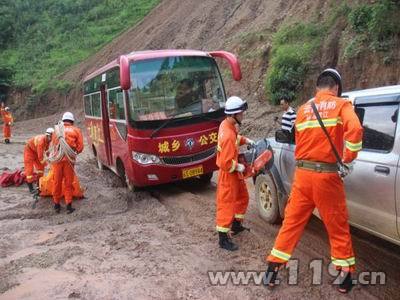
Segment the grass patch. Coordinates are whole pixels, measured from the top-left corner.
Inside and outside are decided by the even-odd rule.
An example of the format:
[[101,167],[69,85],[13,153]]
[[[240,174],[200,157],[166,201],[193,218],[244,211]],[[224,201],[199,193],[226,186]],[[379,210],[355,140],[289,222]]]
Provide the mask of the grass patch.
[[355,37],[353,41],[349,43],[344,52],[344,57],[347,59],[358,56],[363,50],[371,50],[375,52],[388,52],[396,48],[395,39],[400,33],[400,2],[391,0],[381,0],[371,4],[364,4],[356,7],[348,14],[348,21]]
[[12,85],[16,87],[31,88],[35,94],[40,95],[50,90],[55,90],[65,93],[73,84],[60,80],[56,78],[70,67],[86,59],[115,38],[118,34],[136,24],[158,4],[161,0],[45,0],[37,1],[15,0],[0,0],[0,11],[2,15],[0,22],[2,30],[0,34],[0,66],[4,65],[8,68],[13,70]]
[[296,23],[297,24],[282,27],[273,35],[272,54],[265,83],[266,87],[267,95],[272,104],[278,104],[280,99],[284,97],[294,100],[302,87],[313,56],[321,45],[323,35],[326,31],[326,27],[314,24]]

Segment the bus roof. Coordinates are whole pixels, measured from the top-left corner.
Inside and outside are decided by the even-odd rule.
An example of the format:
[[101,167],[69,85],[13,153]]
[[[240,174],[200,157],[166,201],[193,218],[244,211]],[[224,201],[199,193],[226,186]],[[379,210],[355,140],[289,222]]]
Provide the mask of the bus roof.
[[[129,61],[136,61],[150,59],[166,57],[183,56],[197,56],[210,57],[210,55],[206,52],[196,50],[176,49],[169,49],[165,50],[157,50],[135,51],[125,55]],[[119,65],[119,57],[109,63],[95,71],[91,73],[84,78],[84,82],[85,81],[89,80]]]
[[377,95],[390,94],[400,92],[400,85],[394,85],[392,86],[387,86],[375,88],[366,89],[353,91],[346,92],[342,94],[342,97],[345,97],[354,102],[354,99],[358,97],[367,96]]

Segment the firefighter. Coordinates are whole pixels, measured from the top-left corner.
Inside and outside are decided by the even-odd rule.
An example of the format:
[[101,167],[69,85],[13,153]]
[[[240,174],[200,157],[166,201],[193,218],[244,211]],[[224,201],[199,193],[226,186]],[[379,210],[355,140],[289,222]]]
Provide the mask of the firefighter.
[[[268,266],[265,276],[266,284],[274,286],[278,270],[289,260],[315,207],[317,208],[328,233],[332,263],[340,273],[340,279],[339,291],[346,294],[352,287],[352,274],[355,270],[355,260],[349,228],[343,180],[338,173],[338,164],[328,139],[315,116],[309,101],[299,108],[295,125],[296,142],[295,157],[297,166],[291,191],[285,211],[284,220],[272,250],[267,258]],[[314,101],[323,122],[344,164],[351,163],[357,156],[362,147],[362,128],[358,118],[350,102],[340,97],[342,88],[341,75],[334,69],[326,69],[318,76]]]
[[38,175],[38,179],[43,176],[44,169],[46,164],[45,159],[45,153],[48,149],[51,141],[54,130],[53,128],[48,128],[45,134],[36,136],[29,139],[26,144],[24,150],[24,166],[26,178],[30,193],[34,193],[36,189],[34,188],[33,184],[34,180],[33,175],[35,168]]
[[14,121],[9,107],[4,107],[4,103],[2,102],[0,110],[3,121],[3,135],[4,141],[7,145],[8,144],[10,143],[11,133],[11,126],[12,126]]
[[67,205],[67,213],[70,214],[75,210],[72,206],[74,170],[74,166],[77,155],[83,151],[84,146],[82,133],[80,129],[74,126],[74,115],[70,112],[65,112],[60,123],[56,126],[52,141],[52,149],[49,160],[53,164],[54,178],[54,186],[53,195],[54,209],[58,214],[61,208],[60,203],[62,192],[62,184],[64,180],[64,198]]
[[226,117],[219,127],[218,137],[217,156],[216,163],[219,168],[216,205],[217,205],[216,214],[216,229],[219,234],[219,246],[224,249],[231,251],[237,250],[238,246],[232,242],[228,234],[231,230],[233,235],[237,234],[246,229],[242,224],[247,209],[249,198],[245,182],[240,175],[245,169],[244,165],[238,162],[238,158],[239,146],[245,144],[254,144],[253,141],[238,134],[238,129],[243,119],[245,110],[247,109],[247,103],[238,97],[234,96],[228,99],[226,103],[225,110]]

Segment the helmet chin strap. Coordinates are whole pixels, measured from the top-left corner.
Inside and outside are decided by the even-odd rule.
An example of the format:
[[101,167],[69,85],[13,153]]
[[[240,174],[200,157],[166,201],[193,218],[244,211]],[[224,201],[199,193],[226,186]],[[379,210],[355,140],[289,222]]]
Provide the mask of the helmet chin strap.
[[235,115],[234,113],[233,118],[237,123],[240,127],[241,126],[241,122],[236,118],[236,113]]

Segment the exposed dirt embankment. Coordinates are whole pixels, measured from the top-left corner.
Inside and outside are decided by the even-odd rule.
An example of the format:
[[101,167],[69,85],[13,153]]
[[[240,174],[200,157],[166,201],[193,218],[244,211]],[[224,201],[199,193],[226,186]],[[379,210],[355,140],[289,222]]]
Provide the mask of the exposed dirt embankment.
[[[51,95],[41,101],[39,106],[26,113],[25,95],[19,96],[15,92],[12,96],[15,101],[14,108],[21,107],[17,113],[24,118],[31,116],[42,116],[67,108],[76,111],[82,110],[81,82],[85,75],[122,54],[137,50],[172,48],[187,48],[207,50],[225,49],[239,55],[243,72],[243,79],[240,83],[232,82],[229,76],[225,76],[227,95],[237,94],[246,98],[250,104],[250,114],[245,126],[247,131],[258,136],[267,135],[273,125],[271,113],[277,112],[278,108],[270,106],[265,96],[264,81],[270,56],[272,34],[283,24],[298,22],[322,21],[330,17],[334,8],[338,5],[337,1],[283,0],[279,1],[265,0],[223,0],[219,1],[207,0],[203,1],[189,0],[164,0],[137,26],[128,30],[87,60],[67,71],[62,78],[75,83],[75,87],[67,96]],[[381,55],[372,53],[347,61],[341,59],[345,46],[349,41],[342,38],[344,30],[348,25],[343,18],[338,17],[333,26],[334,30],[327,36],[323,38],[323,43],[319,53],[315,58],[309,76],[305,82],[305,88],[298,102],[306,100],[313,92],[315,76],[325,66],[335,66],[343,73],[345,90],[398,83],[400,79],[399,57],[393,57],[390,64],[383,64]]]

